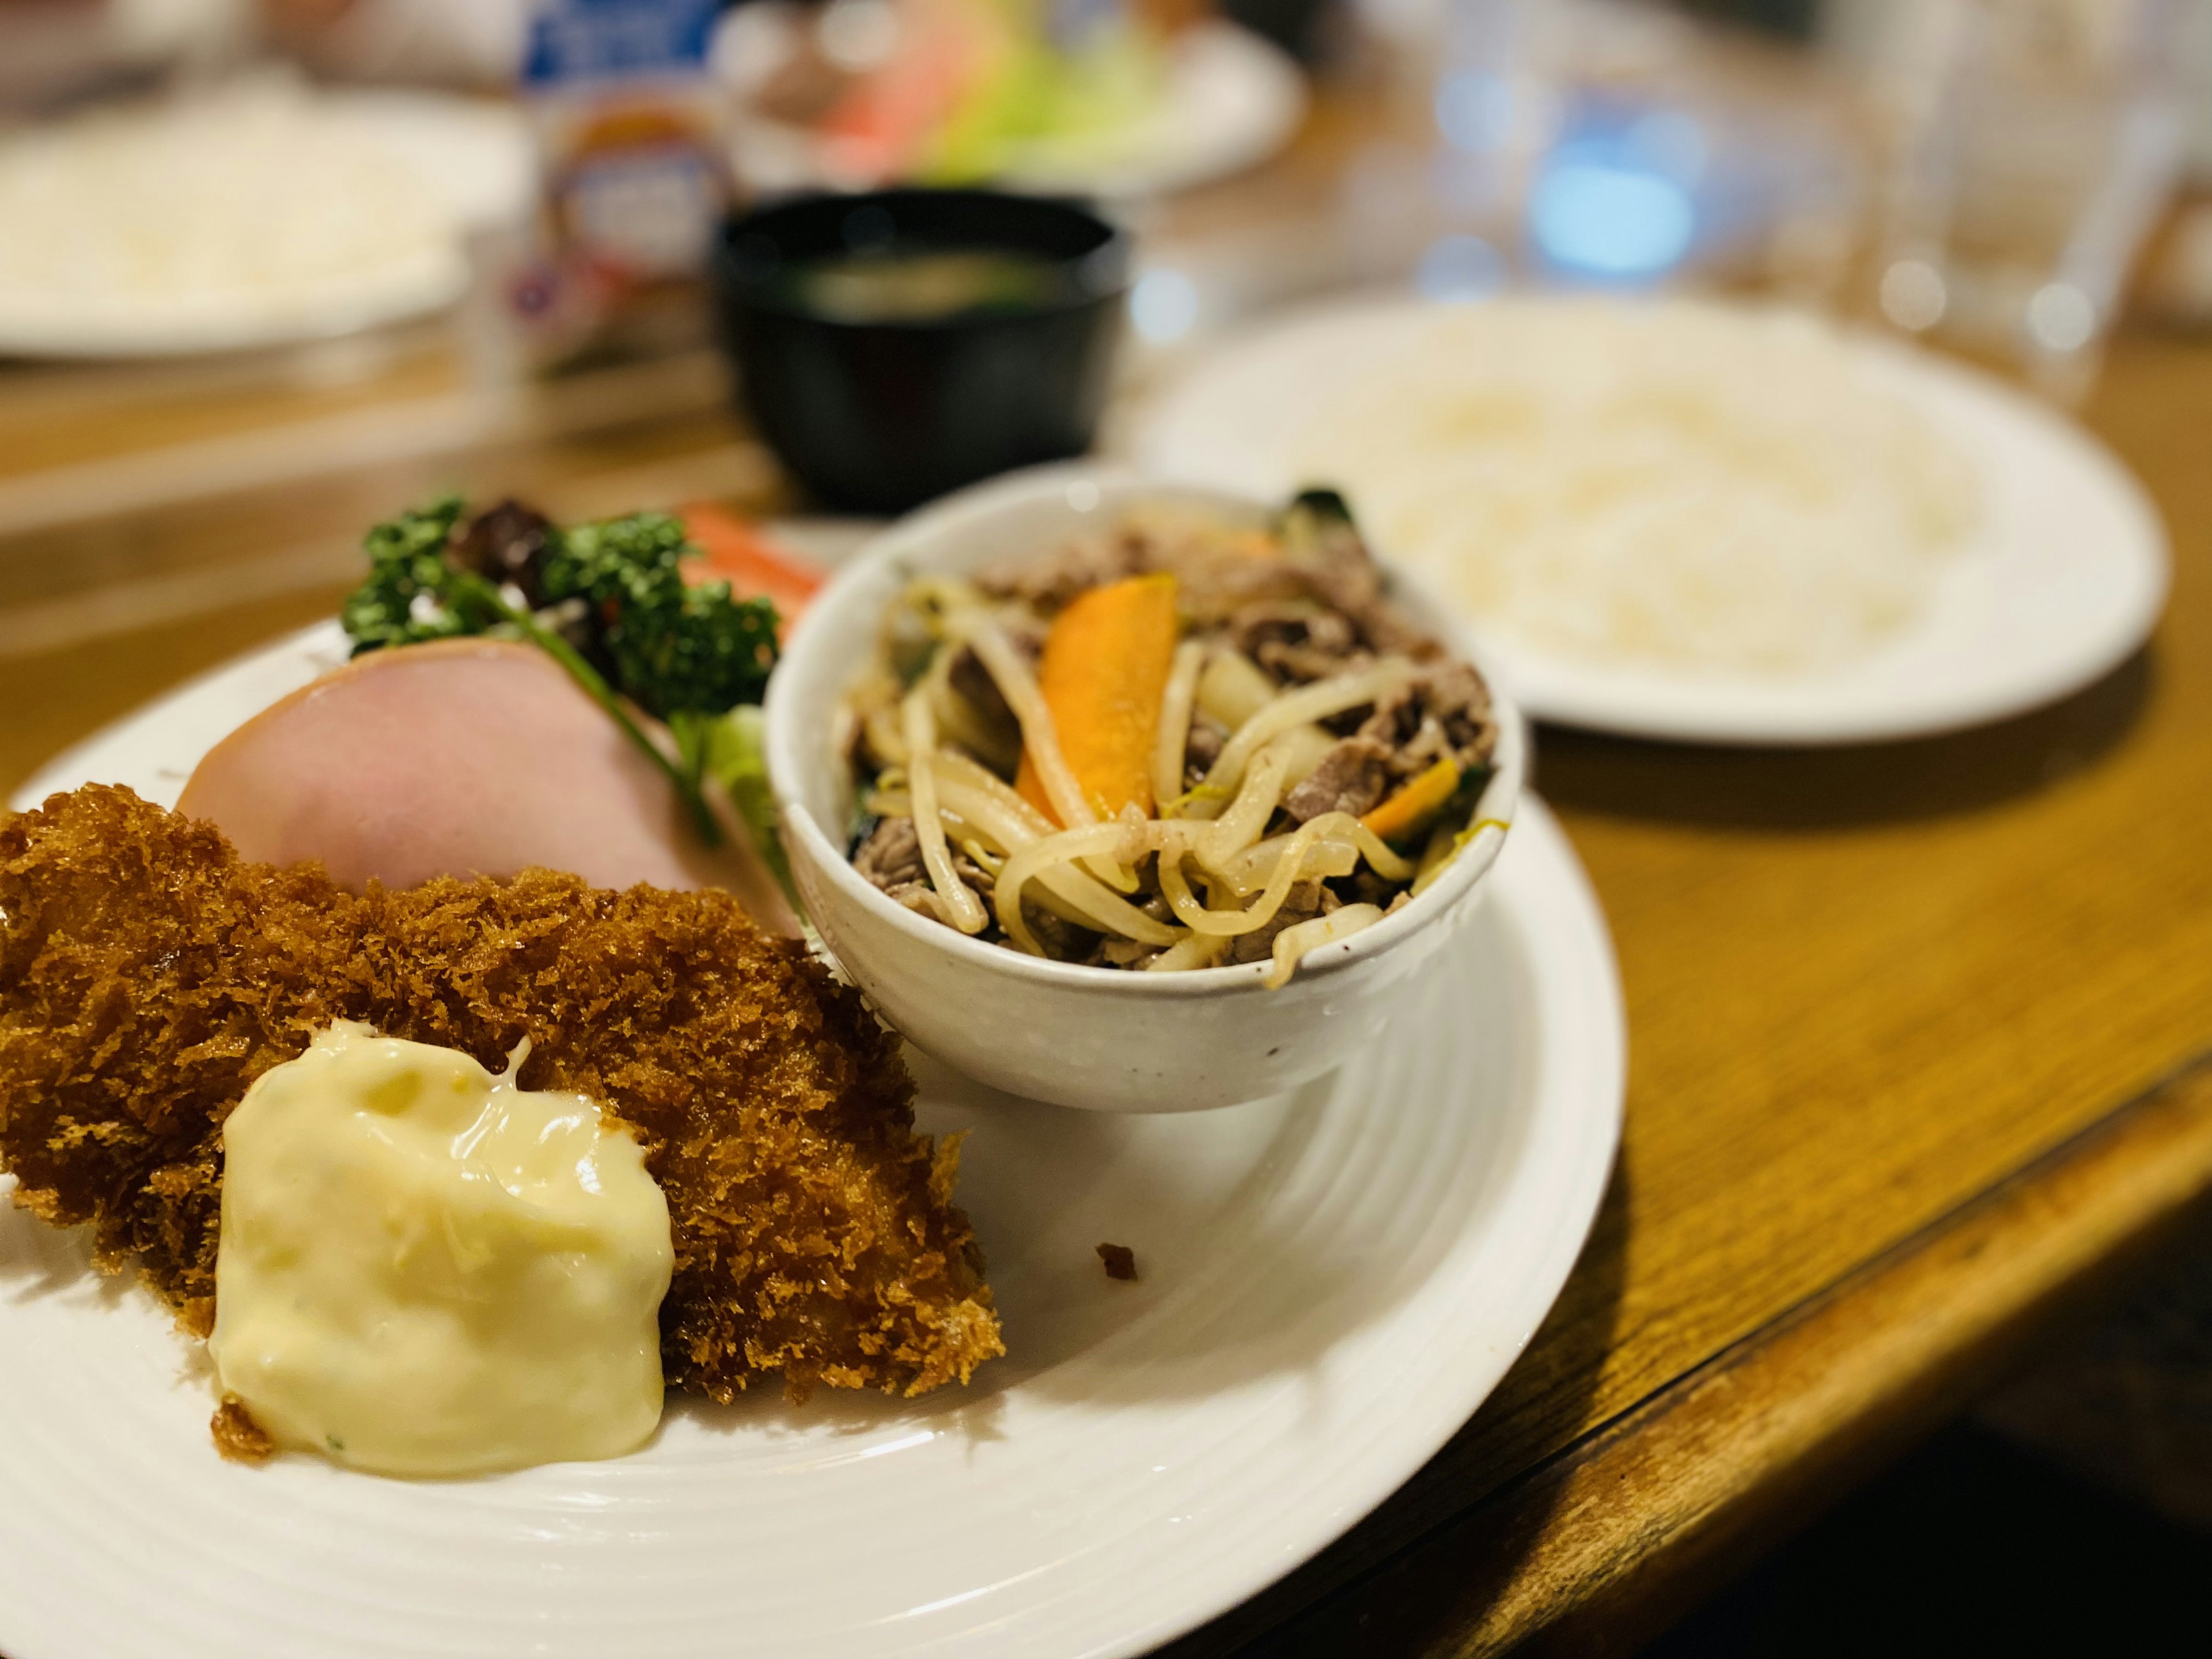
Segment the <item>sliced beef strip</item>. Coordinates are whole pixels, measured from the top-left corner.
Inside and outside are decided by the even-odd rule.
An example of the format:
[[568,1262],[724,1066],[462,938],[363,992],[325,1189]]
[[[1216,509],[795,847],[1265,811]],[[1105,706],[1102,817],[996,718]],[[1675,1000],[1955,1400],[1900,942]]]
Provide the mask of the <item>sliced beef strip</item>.
[[1046,612],[1056,611],[1087,589],[1142,573],[1149,568],[1149,541],[1143,534],[1125,530],[1072,542],[1047,559],[1026,556],[985,568],[973,578],[985,593],[1003,599],[1018,599]]
[[940,920],[936,906],[934,890],[927,880],[907,880],[884,888],[887,896],[904,907],[930,920]]
[[1194,715],[1187,738],[1185,754],[1187,767],[1195,769],[1198,779],[1201,779],[1218,757],[1229,735],[1224,728],[1201,712]]
[[1155,549],[1151,556],[1152,567],[1176,577],[1178,605],[1197,627],[1208,629],[1221,627],[1244,605],[1266,600],[1294,601],[1307,598],[1305,585],[1283,561],[1271,557],[1256,557],[1206,543],[1165,544]]
[[1241,607],[1230,622],[1231,637],[1237,648],[1255,658],[1267,643],[1297,643],[1342,656],[1358,645],[1357,632],[1348,617],[1306,600],[1261,599]]
[[963,645],[954,655],[946,672],[949,687],[975,708],[978,714],[988,720],[1012,725],[1015,720],[996,684],[970,647]]
[[1234,939],[1225,960],[1231,965],[1267,960],[1272,956],[1274,939],[1285,928],[1342,908],[1340,900],[1318,878],[1295,884],[1279,908],[1265,926]]
[[[1022,915],[1038,941],[1050,956],[1060,961],[1080,962],[1089,959],[1095,949],[1099,936],[1091,931],[1076,926],[1033,903],[1024,902]],[[1012,948],[1019,949],[1010,939],[1003,941]]]
[[1290,684],[1309,684],[1364,667],[1373,659],[1364,649],[1340,654],[1309,646],[1280,642],[1270,642],[1261,647],[1258,661],[1275,676],[1279,682]]
[[853,856],[853,868],[865,879],[889,894],[902,885],[926,880],[922,858],[914,820],[907,816],[884,817]]
[[1432,635],[1415,624],[1385,593],[1382,574],[1355,526],[1341,522],[1326,526],[1314,546],[1293,548],[1286,559],[1313,599],[1345,617],[1370,651],[1383,654],[1400,654],[1426,661],[1443,653]]
[[995,892],[995,878],[987,870],[979,866],[966,853],[955,849],[952,860],[955,872],[988,907]]
[[[884,818],[852,858],[854,871],[896,902],[923,915],[934,917],[937,914],[931,895],[933,890],[926,869],[913,818],[901,816]],[[952,859],[956,874],[988,904],[994,890],[994,878],[956,848]]]
[[1313,773],[1291,791],[1282,802],[1283,809],[1302,823],[1324,813],[1343,811],[1356,817],[1372,809],[1383,797],[1389,785],[1391,750],[1386,744],[1356,735],[1341,740],[1330,749]]
[[1386,746],[1389,753],[1388,769],[1393,781],[1401,781],[1425,770],[1447,754],[1464,770],[1487,763],[1495,750],[1497,730],[1486,688],[1471,666],[1449,661],[1433,665],[1371,709],[1358,725],[1357,736]]
[[1431,635],[1417,625],[1381,592],[1379,577],[1370,564],[1362,572],[1346,573],[1322,567],[1304,572],[1316,595],[1352,628],[1361,643],[1374,653],[1407,656],[1421,662],[1443,655],[1442,647]]
[[1139,969],[1161,952],[1160,947],[1112,935],[1102,935],[1089,960],[1090,965],[1127,969]]
[[[963,645],[954,654],[947,668],[947,684],[987,721],[1002,726],[1018,739],[1018,724],[996,684],[971,647]],[[1047,628],[1040,621],[1015,613],[999,618],[1000,629],[1034,671],[1042,655]]]
[[1242,607],[1230,621],[1230,639],[1237,648],[1269,671],[1279,682],[1306,683],[1346,672],[1367,659],[1358,634],[1351,620],[1339,612],[1304,601],[1259,600]]
[[1395,895],[1403,890],[1400,884],[1389,882],[1363,863],[1351,876],[1335,878],[1330,884],[1340,901],[1346,903],[1370,903],[1382,907],[1390,905]]

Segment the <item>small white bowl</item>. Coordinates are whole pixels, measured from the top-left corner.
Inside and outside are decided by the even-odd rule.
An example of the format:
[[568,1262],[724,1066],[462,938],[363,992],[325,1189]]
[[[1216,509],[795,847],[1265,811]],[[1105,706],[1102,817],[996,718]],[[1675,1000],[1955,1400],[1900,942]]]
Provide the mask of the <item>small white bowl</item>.
[[[1217,1107],[1271,1095],[1327,1072],[1383,1024],[1404,983],[1425,967],[1469,916],[1504,835],[1480,835],[1429,890],[1381,923],[1307,955],[1286,986],[1267,989],[1264,963],[1160,975],[1049,962],[969,938],[896,903],[853,871],[845,852],[854,787],[835,739],[841,700],[872,658],[885,616],[910,579],[921,572],[968,572],[1015,556],[1043,555],[1142,506],[1201,507],[1244,522],[1262,522],[1275,505],[1204,488],[1160,483],[1126,471],[1078,463],[1032,469],[964,490],[901,520],[869,544],[809,607],[772,680],[765,708],[768,762],[793,873],[813,924],[842,966],[893,1026],[928,1053],[994,1087],[1060,1105],[1115,1112],[1171,1112]],[[1492,684],[1500,734],[1495,769],[1475,816],[1510,823],[1521,783],[1525,739],[1520,716]],[[1391,573],[1392,589],[1449,648],[1474,661],[1460,629],[1401,574]]]

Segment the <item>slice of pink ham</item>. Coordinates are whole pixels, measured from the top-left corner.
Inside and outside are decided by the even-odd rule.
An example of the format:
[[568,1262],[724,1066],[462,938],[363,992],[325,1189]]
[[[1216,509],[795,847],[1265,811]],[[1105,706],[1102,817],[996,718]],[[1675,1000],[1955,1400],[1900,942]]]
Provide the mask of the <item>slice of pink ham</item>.
[[702,846],[673,787],[551,658],[526,643],[465,639],[374,652],[353,661],[273,705],[223,739],[202,761],[182,793],[179,811],[216,823],[246,859],[283,865],[318,859],[338,884],[357,891],[372,880],[404,889],[440,875],[508,877],[533,866],[574,873],[600,887],[727,888],[765,930],[796,936],[799,926],[773,879],[734,822],[719,850]]

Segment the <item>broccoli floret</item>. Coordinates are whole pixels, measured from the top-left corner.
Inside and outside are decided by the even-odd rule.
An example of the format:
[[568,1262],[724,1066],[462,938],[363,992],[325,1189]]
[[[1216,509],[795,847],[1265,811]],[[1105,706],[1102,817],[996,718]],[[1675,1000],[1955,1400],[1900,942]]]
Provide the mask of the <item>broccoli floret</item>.
[[[767,599],[733,600],[727,582],[687,586],[679,562],[694,554],[680,521],[663,514],[641,514],[562,531],[547,526],[538,585],[547,613],[533,614],[457,554],[464,505],[450,495],[373,528],[364,541],[371,573],[343,606],[342,622],[357,654],[374,649],[455,637],[492,635],[528,640],[552,654],[676,784],[708,845],[720,838],[701,791],[715,721],[736,706],[759,702],[776,657],[777,612]],[[636,724],[621,697],[668,723],[678,752],[674,761]]]

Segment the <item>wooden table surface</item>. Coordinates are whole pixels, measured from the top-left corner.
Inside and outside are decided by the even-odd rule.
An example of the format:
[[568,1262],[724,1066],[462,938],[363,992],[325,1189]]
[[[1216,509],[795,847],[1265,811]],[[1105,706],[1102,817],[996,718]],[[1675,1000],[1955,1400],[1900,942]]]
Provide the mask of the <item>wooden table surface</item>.
[[[1535,775],[1592,874],[1617,939],[1632,1033],[1626,1139],[1610,1193],[1583,1260],[1531,1349],[1474,1419],[1408,1486],[1315,1562],[1169,1650],[1175,1654],[1490,1654],[1530,1637],[1559,1650],[1623,1652],[1793,1522],[1954,1408],[2212,1189],[2212,344],[2124,333],[2084,418],[2147,482],[2172,532],[2177,574],[2170,611],[2148,651],[2064,704],[1985,730],[1923,742],[1797,754],[1687,748],[1541,730]],[[727,412],[720,366],[704,353],[519,391],[471,386],[437,328],[268,363],[0,372],[0,786],[180,678],[333,609],[369,520],[436,487],[523,493],[570,517],[713,495],[767,508],[784,499],[775,467]]]

